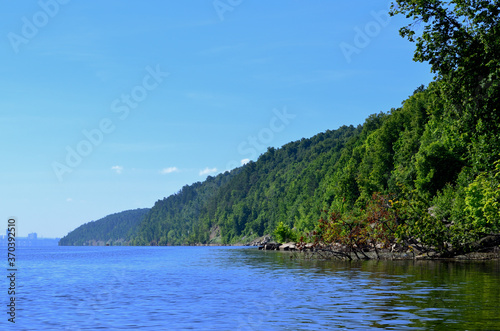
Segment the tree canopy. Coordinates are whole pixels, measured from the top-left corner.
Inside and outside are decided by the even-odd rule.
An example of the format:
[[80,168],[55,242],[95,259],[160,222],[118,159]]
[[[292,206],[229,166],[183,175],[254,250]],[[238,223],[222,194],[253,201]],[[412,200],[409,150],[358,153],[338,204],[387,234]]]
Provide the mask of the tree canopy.
[[454,0],[450,1],[432,0],[395,0],[392,6],[392,15],[402,14],[411,19],[411,23],[400,29],[400,34],[416,44],[414,60],[422,62],[430,62],[431,70],[437,75],[437,79],[443,82],[441,91],[448,104],[445,109],[448,116],[455,121],[453,128],[462,139],[463,147],[467,149],[472,158],[470,160],[479,170],[492,169],[500,151],[500,137],[497,133],[500,122],[500,113],[498,108],[500,103],[500,1],[496,0],[483,1],[469,0]]

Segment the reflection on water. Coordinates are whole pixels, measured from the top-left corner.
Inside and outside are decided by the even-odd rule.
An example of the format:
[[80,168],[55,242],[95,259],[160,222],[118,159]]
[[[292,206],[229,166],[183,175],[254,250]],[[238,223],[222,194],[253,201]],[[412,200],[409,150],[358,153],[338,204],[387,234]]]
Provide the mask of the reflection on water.
[[500,329],[500,261],[453,262],[447,261],[333,261],[290,261],[284,258],[286,254],[275,254],[272,259],[290,268],[299,268],[298,273],[318,286],[314,287],[308,286],[301,291],[306,293],[305,297],[316,297],[318,303],[323,303],[323,307],[313,309],[334,315],[335,325],[340,328],[358,328],[362,325],[372,328],[395,329],[480,329],[495,330]]
[[24,330],[57,329],[78,330],[115,329],[177,330],[192,329],[227,330],[262,330],[375,329],[400,330],[451,329],[473,329],[500,330],[500,265],[499,261],[475,262],[390,261],[325,262],[290,259],[290,255],[277,252],[264,252],[251,248],[201,247],[58,247],[54,248],[24,249],[20,266],[17,326]]

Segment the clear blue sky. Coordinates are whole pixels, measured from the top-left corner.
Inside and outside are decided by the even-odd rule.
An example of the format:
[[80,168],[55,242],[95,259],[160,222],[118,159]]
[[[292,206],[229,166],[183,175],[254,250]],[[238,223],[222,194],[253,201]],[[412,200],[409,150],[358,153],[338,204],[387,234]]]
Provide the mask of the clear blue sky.
[[178,1],[96,1],[42,0],[38,1],[3,1],[0,16],[0,188],[0,221],[6,224],[9,216],[18,217],[18,236],[36,232],[42,237],[60,237],[82,224],[123,210],[153,206],[157,200],[179,191],[182,187],[256,158],[270,146],[274,147],[344,125],[361,124],[368,115],[397,107],[421,84],[428,84],[432,79],[429,65],[412,62],[414,45],[399,37],[398,30],[404,23],[403,18],[387,18],[389,1],[321,1],[317,0],[261,1],[216,0]]

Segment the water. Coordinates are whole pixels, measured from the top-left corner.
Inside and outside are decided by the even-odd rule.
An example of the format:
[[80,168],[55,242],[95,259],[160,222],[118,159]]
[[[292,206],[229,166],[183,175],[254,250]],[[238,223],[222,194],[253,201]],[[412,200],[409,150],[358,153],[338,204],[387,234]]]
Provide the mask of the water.
[[[289,255],[277,252],[264,252],[251,248],[207,247],[46,247],[18,249],[17,303],[16,330],[236,330],[320,330],[324,329],[447,330],[500,330],[500,265],[498,261],[478,262],[381,261],[349,262],[325,262],[290,259]],[[6,313],[1,313],[0,329],[13,326],[7,320]],[[1,305],[6,310],[7,295]]]

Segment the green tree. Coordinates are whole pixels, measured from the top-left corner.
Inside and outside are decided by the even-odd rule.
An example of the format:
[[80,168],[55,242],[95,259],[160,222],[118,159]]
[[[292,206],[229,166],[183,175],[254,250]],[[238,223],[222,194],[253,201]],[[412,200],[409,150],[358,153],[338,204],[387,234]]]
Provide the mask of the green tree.
[[[500,123],[500,113],[498,107],[500,103],[500,0],[453,0],[449,1],[435,0],[396,0],[393,4],[391,15],[402,14],[414,21],[400,29],[400,35],[417,44],[413,59],[420,62],[429,61],[432,70],[442,82],[442,93],[448,104],[446,109],[447,115],[454,119],[454,125],[452,129],[458,132],[468,150],[467,156],[477,171],[492,170],[500,152],[500,135],[496,134]],[[418,31],[423,24],[423,32]]]
[[487,173],[481,173],[466,189],[465,203],[466,203],[465,211],[472,221],[471,224],[474,231],[483,234],[489,234],[498,233],[500,230],[500,162],[496,162],[496,171],[494,175],[491,175]]

